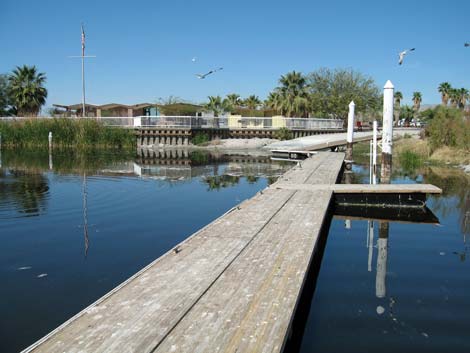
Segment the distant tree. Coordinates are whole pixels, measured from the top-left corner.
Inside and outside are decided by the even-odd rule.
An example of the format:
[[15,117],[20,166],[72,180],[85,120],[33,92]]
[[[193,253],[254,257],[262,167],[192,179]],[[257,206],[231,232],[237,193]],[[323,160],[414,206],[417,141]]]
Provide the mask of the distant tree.
[[355,101],[355,106],[356,112],[364,115],[371,114],[375,114],[379,109],[381,105],[382,94],[379,88],[375,83],[373,79],[350,69],[341,69],[331,70],[327,68],[322,68],[309,74],[307,78],[307,82],[309,86],[311,105],[314,114],[321,117],[329,117],[342,119],[346,119],[348,114],[348,106],[351,101]]
[[161,97],[157,99],[157,104],[162,105],[169,105],[183,103],[187,103],[184,100],[177,96],[176,96],[171,95],[166,98]]
[[400,107],[401,101],[403,98],[403,96],[401,92],[400,91],[396,91],[394,94],[394,121],[395,119],[394,125],[397,127],[400,116]]
[[45,103],[47,96],[47,90],[44,86],[46,81],[46,77],[44,73],[38,73],[35,66],[27,66],[25,65],[21,67],[16,67],[8,78],[9,84],[9,95],[11,102],[15,107],[19,116],[37,116],[39,113],[41,108]]
[[468,99],[469,99],[469,92],[468,90],[464,88],[460,88],[459,90],[458,88],[458,96],[459,96],[458,100],[458,104],[457,104],[459,108],[464,109]]
[[215,117],[217,117],[225,112],[231,107],[226,106],[226,101],[223,101],[221,97],[219,96],[208,96],[208,100],[210,100],[204,106],[205,109],[213,112]]
[[459,89],[452,88],[449,93],[449,98],[451,105],[453,108],[457,108],[459,104],[460,100],[460,94]]
[[422,94],[419,92],[413,92],[413,109],[415,113],[415,115],[416,117],[419,111],[422,100]]
[[293,71],[281,76],[279,82],[279,86],[275,88],[274,92],[272,92],[268,98],[268,107],[273,109],[286,116],[291,117],[308,117],[309,109],[309,96],[307,82],[305,76],[298,72]]
[[4,74],[0,74],[0,116],[7,116],[11,115],[11,106],[9,96],[9,87],[8,76]]
[[449,82],[444,82],[440,84],[438,88],[439,93],[441,93],[441,99],[442,105],[447,106],[452,88]]
[[406,121],[404,122],[409,122],[413,119],[414,115],[414,110],[411,106],[405,105],[400,107],[400,120],[404,119]]
[[239,94],[233,93],[232,94],[228,94],[225,99],[227,100],[227,103],[234,107],[238,107],[242,105],[242,101]]
[[243,101],[243,104],[249,109],[256,109],[262,103],[258,96],[254,95],[251,95]]
[[273,91],[274,92],[270,92],[268,96],[264,102],[263,102],[265,110],[266,109],[271,109],[275,110],[279,115],[280,113],[277,109],[278,102],[279,98],[279,94],[277,92]]

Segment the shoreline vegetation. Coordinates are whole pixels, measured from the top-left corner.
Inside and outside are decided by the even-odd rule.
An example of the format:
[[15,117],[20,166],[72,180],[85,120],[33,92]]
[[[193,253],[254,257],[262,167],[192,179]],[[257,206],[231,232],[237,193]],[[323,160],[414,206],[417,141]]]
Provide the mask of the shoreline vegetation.
[[0,122],[0,130],[2,141],[2,146],[18,148],[31,148],[35,147],[44,148],[48,148],[48,134],[52,131],[52,144],[54,148],[75,148],[79,149],[96,148],[135,149],[135,138],[133,131],[116,127],[107,127],[95,120],[91,119],[70,119],[64,118],[38,119],[34,119],[10,122]]

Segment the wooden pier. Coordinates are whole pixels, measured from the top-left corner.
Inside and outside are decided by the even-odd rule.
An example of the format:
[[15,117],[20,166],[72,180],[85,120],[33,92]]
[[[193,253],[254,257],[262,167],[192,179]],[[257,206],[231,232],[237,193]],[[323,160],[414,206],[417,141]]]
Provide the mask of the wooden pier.
[[320,152],[290,170],[271,186],[228,212],[184,241],[29,348],[25,352],[210,352],[282,352],[292,328],[293,321],[312,260],[318,251],[319,238],[329,226],[329,219],[335,186],[342,172],[344,153]]

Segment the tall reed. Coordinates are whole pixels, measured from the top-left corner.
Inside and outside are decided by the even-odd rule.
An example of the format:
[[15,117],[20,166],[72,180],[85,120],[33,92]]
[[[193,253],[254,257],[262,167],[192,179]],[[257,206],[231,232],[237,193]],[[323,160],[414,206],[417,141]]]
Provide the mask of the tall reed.
[[51,119],[33,119],[17,121],[0,121],[0,131],[2,138],[2,145],[9,147],[48,147],[48,133],[52,132],[54,147],[97,148],[131,148],[135,146],[135,138],[132,130],[122,128],[105,126],[98,121],[91,119],[77,119],[55,118]]

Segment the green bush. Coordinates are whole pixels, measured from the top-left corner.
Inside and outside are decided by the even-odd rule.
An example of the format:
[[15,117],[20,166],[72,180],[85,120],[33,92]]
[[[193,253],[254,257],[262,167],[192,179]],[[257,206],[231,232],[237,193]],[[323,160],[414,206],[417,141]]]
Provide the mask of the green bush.
[[422,158],[417,154],[411,151],[405,150],[399,154],[399,161],[401,166],[403,170],[411,172],[422,166],[423,162]]
[[292,132],[288,129],[284,127],[283,127],[276,131],[275,135],[274,135],[276,139],[283,140],[289,140],[293,138],[293,136]]
[[462,111],[454,108],[438,107],[435,111],[434,117],[429,124],[426,130],[426,134],[429,138],[431,149],[434,150],[442,146],[454,147],[466,150],[470,150],[470,121],[466,120]]
[[72,119],[68,118],[38,119],[32,119],[8,122],[4,121],[0,123],[0,132],[2,136],[2,144],[8,147],[48,147],[48,133],[52,132],[54,147],[63,147],[86,148],[92,147],[117,148],[133,148],[135,145],[135,137],[133,131],[127,129],[115,127],[107,127],[98,121],[91,119]]
[[192,144],[197,145],[201,145],[206,143],[210,140],[208,135],[205,133],[196,133],[192,139]]

